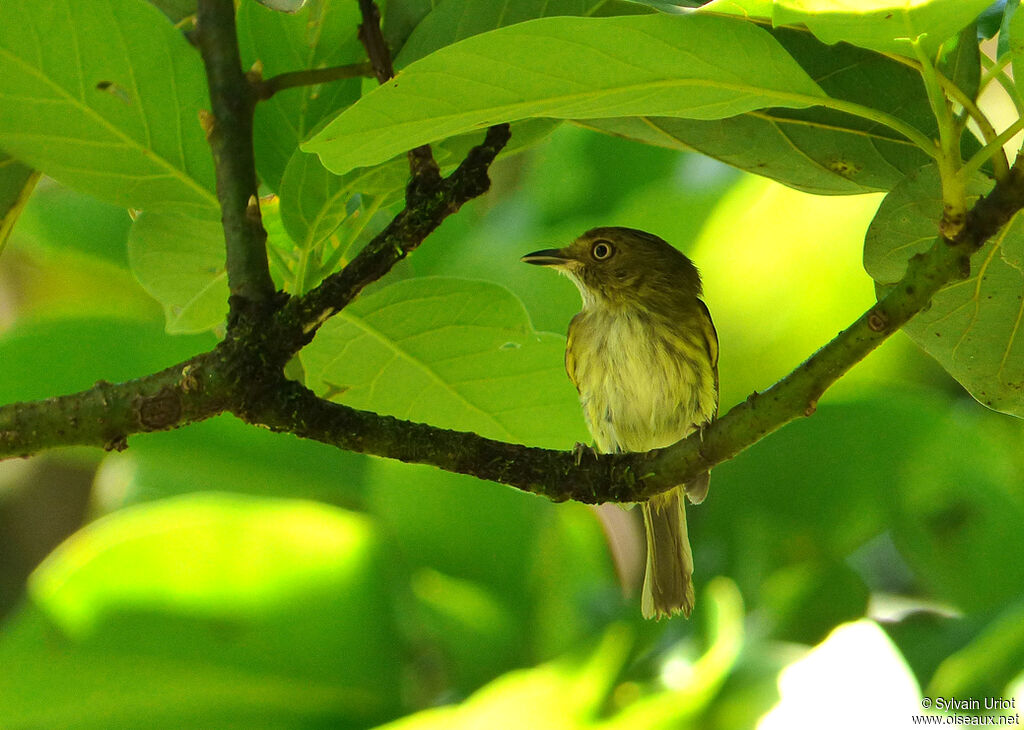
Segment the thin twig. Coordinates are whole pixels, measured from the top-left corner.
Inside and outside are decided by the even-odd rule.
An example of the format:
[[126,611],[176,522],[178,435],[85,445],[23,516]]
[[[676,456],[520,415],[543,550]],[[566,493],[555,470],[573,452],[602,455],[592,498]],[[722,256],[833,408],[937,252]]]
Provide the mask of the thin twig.
[[328,83],[335,81],[374,75],[373,66],[367,62],[347,65],[282,73],[265,80],[257,80],[251,81],[258,100],[267,100],[280,91],[293,88]]
[[[366,50],[379,84],[383,84],[395,76],[390,53],[381,31],[379,10],[373,0],[358,0],[363,21],[359,29],[359,38]],[[430,195],[441,179],[439,166],[434,159],[430,145],[423,145],[408,151],[411,179],[406,191],[406,201],[411,206],[415,206],[419,199]]]
[[485,193],[489,186],[488,168],[509,139],[510,133],[507,123],[489,128],[482,144],[472,149],[459,167],[446,178],[440,179],[433,189],[435,194],[421,198],[398,214],[387,227],[368,244],[340,271],[324,280],[320,285],[301,298],[289,302],[285,316],[291,332],[301,332],[302,341],[279,340],[295,351],[305,344],[324,321],[352,301],[364,287],[380,278],[418,246],[448,216],[456,212],[466,202]]
[[358,37],[365,48],[379,84],[383,84],[394,76],[390,51],[383,37],[380,27],[380,11],[373,0],[358,0],[363,23],[359,27]]

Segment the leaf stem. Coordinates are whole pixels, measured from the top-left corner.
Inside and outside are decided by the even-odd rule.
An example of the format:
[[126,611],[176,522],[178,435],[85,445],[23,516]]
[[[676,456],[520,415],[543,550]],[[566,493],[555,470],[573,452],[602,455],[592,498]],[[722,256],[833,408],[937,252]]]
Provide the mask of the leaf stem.
[[[966,93],[937,69],[933,67],[935,77],[946,96],[962,106],[968,117],[976,123],[986,143],[995,138],[996,132],[989,119]],[[898,54],[882,54],[892,60],[914,69],[923,76],[924,72],[920,62]],[[1008,163],[1004,157],[1001,163],[998,159],[993,162],[998,174],[1005,174],[1008,170]],[[984,83],[979,83],[979,89],[984,89]]]
[[961,167],[961,174],[965,180],[976,171],[991,157],[997,155],[997,151],[1002,151],[1003,146],[1018,133],[1024,129],[1024,116],[1016,120],[1006,129],[1000,133],[977,152]]
[[924,52],[919,39],[912,43],[921,65],[921,74],[932,111],[937,123],[940,140],[941,155],[936,160],[940,175],[943,199],[943,214],[939,226],[941,232],[948,238],[954,238],[962,228],[967,207],[965,180],[959,173],[962,162],[959,146],[959,136],[955,132],[956,125],[949,100],[944,94],[938,79],[938,71]]
[[997,61],[993,61],[983,53],[981,57],[983,66],[987,67],[980,81],[980,88],[984,89],[993,79],[997,80],[1012,101],[1019,116],[1024,116],[1024,101],[1013,80],[1009,78],[1004,69],[1011,59],[1010,54],[1005,55]]

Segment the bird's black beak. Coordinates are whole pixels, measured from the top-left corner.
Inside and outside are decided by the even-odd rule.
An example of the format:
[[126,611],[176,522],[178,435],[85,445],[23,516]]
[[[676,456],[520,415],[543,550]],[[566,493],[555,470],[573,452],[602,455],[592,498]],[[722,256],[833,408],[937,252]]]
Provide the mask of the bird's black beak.
[[566,264],[570,259],[562,249],[548,249],[532,252],[521,257],[520,261],[526,263],[543,266],[561,266]]

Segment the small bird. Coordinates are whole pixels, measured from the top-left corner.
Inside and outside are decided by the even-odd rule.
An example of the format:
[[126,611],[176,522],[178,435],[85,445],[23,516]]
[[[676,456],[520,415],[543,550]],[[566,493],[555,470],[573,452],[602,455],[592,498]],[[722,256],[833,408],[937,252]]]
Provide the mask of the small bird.
[[[567,373],[579,392],[582,408],[597,450],[602,453],[641,452],[674,444],[718,415],[718,339],[708,308],[702,300],[701,278],[692,261],[661,238],[641,230],[619,227],[602,227],[589,230],[565,248],[536,251],[521,257],[522,262],[555,268],[576,283],[582,297],[582,309],[569,324],[565,361]],[[695,504],[703,501],[709,487],[708,472],[641,503],[646,534],[647,556],[641,606],[644,618],[665,617],[681,612],[688,617],[694,605],[693,562],[687,532],[684,495]]]

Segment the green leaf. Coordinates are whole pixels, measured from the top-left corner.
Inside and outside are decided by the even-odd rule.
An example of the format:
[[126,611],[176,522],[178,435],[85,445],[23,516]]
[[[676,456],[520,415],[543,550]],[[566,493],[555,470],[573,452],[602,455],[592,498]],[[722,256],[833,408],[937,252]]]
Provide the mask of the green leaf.
[[207,493],[131,508],[94,522],[64,544],[31,576],[30,603],[0,639],[0,662],[19,668],[0,685],[0,712],[7,723],[17,727],[330,727],[369,726],[394,715],[398,702],[399,662],[387,584],[379,579],[384,566],[372,525],[360,515],[305,501],[268,500]]
[[86,193],[79,192],[44,179],[33,192],[18,222],[17,233],[20,249],[33,252],[42,251],[58,256],[74,250],[91,257],[115,264],[127,270],[126,240],[131,226],[131,217],[124,208],[105,203]]
[[1011,55],[1013,78],[1018,94],[1024,95],[1024,14],[1018,6],[1013,12],[1009,23],[1008,44],[1008,50]]
[[1010,49],[1012,21],[1020,4],[1020,0],[1000,0],[979,16],[977,23],[980,35],[986,38],[991,38],[998,31],[996,58],[1001,59]]
[[663,12],[676,13],[686,12],[684,10],[698,7],[702,4],[703,0],[629,0],[635,3],[649,6]]
[[[902,328],[916,343],[931,355],[981,403],[1006,413],[1024,417],[1024,331],[1020,326],[1024,309],[1024,216],[1017,215],[971,258],[971,277],[954,283],[936,294],[929,309],[919,314]],[[932,165],[907,178],[887,195],[866,234],[864,266],[883,292],[902,278],[907,259],[933,245],[943,208],[938,173]],[[969,184],[968,194],[974,198],[988,191],[992,182],[978,175]]]
[[215,344],[209,336],[172,337],[163,332],[158,322],[145,322],[92,318],[68,319],[63,320],[20,322],[0,337],[0,362],[3,366],[0,381],[0,402],[6,403],[51,397],[57,394],[76,392],[90,387],[99,379],[117,382],[144,376],[210,348]]
[[[814,107],[806,109],[768,108],[721,120],[696,120],[665,117],[639,117],[577,122],[584,126],[662,147],[695,150],[741,169],[780,181],[794,188],[817,194],[853,194],[889,189],[910,172],[929,162],[928,156],[905,137],[875,122],[829,109]],[[888,113],[931,136],[938,131],[919,73],[906,65],[852,45],[826,46],[805,31],[779,27],[770,32],[831,98],[852,102]]]
[[708,619],[708,640],[706,650],[692,662],[685,662],[688,677],[682,681],[665,666],[670,687],[659,686],[627,696],[619,696],[620,678],[632,672],[630,657],[635,640],[633,631],[624,623],[608,623],[599,640],[591,643],[585,651],[578,650],[541,665],[502,674],[458,705],[422,711],[383,726],[377,730],[460,730],[506,726],[508,717],[514,716],[516,726],[574,730],[633,730],[637,728],[666,728],[689,727],[711,704],[734,668],[744,643],[742,598],[734,583],[719,577],[710,582],[697,604],[706,607]]
[[596,724],[600,730],[630,730],[643,727],[668,728],[686,727],[707,711],[731,676],[743,650],[745,641],[743,597],[735,583],[727,577],[719,576],[710,581],[699,597],[697,611],[706,616],[707,630],[706,647],[701,655],[681,672],[682,676],[671,677],[671,663],[666,663],[664,675],[669,685],[662,691],[644,695],[632,704],[628,705],[609,722]]
[[509,717],[514,717],[516,727],[567,730],[589,727],[613,689],[615,681],[627,662],[634,640],[632,631],[623,624],[610,624],[597,645],[536,667],[521,669],[501,675],[459,704],[425,710],[382,726],[376,730],[468,730],[480,728],[508,726]]
[[375,212],[393,200],[406,183],[408,175],[408,161],[404,156],[373,168],[360,169],[343,176],[335,175],[322,166],[319,158],[297,149],[287,167],[280,186],[280,221],[294,245],[289,253],[296,261],[288,275],[286,289],[301,295],[316,285],[340,263],[344,261],[370,223]]
[[18,318],[27,320],[68,319],[76,320],[85,317],[109,318],[122,321],[153,322],[163,319],[160,310],[138,283],[127,268],[69,247],[62,250],[45,249],[31,252],[19,251],[19,274],[17,278],[17,288],[19,293]]
[[319,154],[328,168],[341,173],[356,167],[376,164],[408,149],[490,124],[533,117],[602,118],[630,115],[666,115],[713,120],[768,106],[807,107],[824,98],[824,93],[765,31],[741,20],[706,16],[645,15],[607,18],[544,18],[490,31],[448,46],[410,65],[395,78],[368,94],[317,132],[302,148]]
[[11,232],[31,194],[41,174],[24,165],[0,151],[0,253],[2,253]]
[[322,243],[338,228],[348,215],[348,202],[353,191],[352,176],[336,176],[325,169],[317,157],[297,150],[286,168],[280,185],[281,217],[285,229],[300,251],[310,251]]
[[[357,4],[350,0],[312,0],[296,14],[277,13],[252,0],[243,0],[239,7],[237,21],[240,50],[245,67],[260,62],[264,78],[287,72],[351,64],[365,60],[365,53],[355,34],[361,21]],[[286,167],[299,143],[323,117],[347,106],[359,97],[360,79],[349,79],[325,84],[283,90],[257,106],[254,123],[254,143],[258,172],[262,182],[274,191],[278,190]]]
[[127,242],[131,270],[145,290],[164,306],[167,331],[171,333],[199,332],[210,329],[222,323],[227,311],[228,286],[224,260],[224,234],[217,215],[203,218],[188,218],[178,214],[144,212],[133,223]]
[[719,13],[770,19],[773,25],[804,25],[822,41],[829,44],[844,42],[885,53],[898,53],[915,58],[911,42],[919,37],[926,53],[933,55],[943,43],[969,24],[990,4],[992,0],[928,0],[924,2],[908,2],[904,0],[859,0],[858,4],[844,0],[715,0],[701,8],[701,12]]
[[565,449],[585,437],[577,398],[563,370],[565,340],[561,336],[533,331],[523,305],[507,290],[495,284],[467,280],[426,277],[394,283],[372,294],[361,297],[323,326],[315,339],[301,354],[309,387],[350,406],[453,429],[472,431],[488,437]]
[[386,43],[391,51],[393,58],[399,55],[404,44],[417,25],[439,4],[442,0],[388,0],[383,5],[382,10],[381,31]]
[[205,79],[198,54],[157,8],[137,0],[55,0],[43,3],[0,3],[0,93],[0,146],[25,163],[71,186],[121,206],[145,209],[203,210],[215,207],[213,162],[197,117],[200,109],[209,105]]
[[[292,290],[302,292],[315,285],[328,271],[315,272],[316,264],[321,258],[318,248],[344,224],[351,222],[350,216],[360,205],[377,209],[397,200],[408,181],[409,167],[407,156],[403,154],[375,167],[357,169],[343,176],[335,175],[326,169],[317,156],[295,150],[280,184],[281,215],[285,227],[299,254],[298,271],[307,266],[308,273],[295,282]],[[532,119],[514,125],[512,139],[503,151],[503,158],[530,148],[548,136],[560,123],[554,120]],[[474,146],[480,143],[480,134],[475,132],[450,138],[433,147],[434,156],[443,174],[447,174],[463,161]],[[356,222],[348,238],[358,234],[364,224]],[[353,242],[349,240],[340,242],[346,255]],[[360,199],[352,200],[356,193],[361,195]]]
[[197,9],[197,0],[148,0],[148,2],[161,10],[172,22],[177,24],[184,19],[195,14]]
[[441,48],[466,38],[501,27],[512,25],[536,18],[554,16],[590,16],[600,7],[605,4],[605,0],[496,0],[462,0],[458,2],[443,2],[426,15],[412,32],[399,54],[395,58],[395,66],[399,69]]
[[975,24],[970,24],[963,29],[955,39],[945,44],[938,66],[938,70],[966,94],[972,101],[978,97],[981,71],[980,50],[977,38],[977,29]]
[[295,13],[302,9],[307,0],[255,0],[264,6],[281,12],[290,13]]
[[150,322],[162,319],[162,315],[152,298],[140,287],[128,269],[125,246],[130,226],[130,217],[124,209],[104,203],[84,193],[78,193],[45,178],[35,189],[18,220],[9,259],[10,289],[17,292],[17,317],[19,321],[68,318],[76,320],[91,317]]

